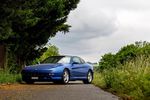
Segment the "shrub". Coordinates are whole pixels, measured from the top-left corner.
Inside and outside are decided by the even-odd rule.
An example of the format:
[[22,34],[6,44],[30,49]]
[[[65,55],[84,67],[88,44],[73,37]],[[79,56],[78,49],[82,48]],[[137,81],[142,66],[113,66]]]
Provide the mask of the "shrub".
[[12,83],[21,82],[22,80],[21,79],[21,75],[19,74],[12,74],[7,71],[0,71],[0,84],[3,83]]
[[100,85],[101,83],[100,81],[99,84],[99,85],[105,87],[109,89],[110,90],[117,92],[119,94],[124,94],[128,95],[132,98],[136,100],[148,100],[150,97],[150,57],[140,56],[133,60],[129,61],[125,63],[122,65],[118,66],[115,68],[107,69],[100,73],[99,74],[100,77],[95,79],[94,84],[98,81],[96,80],[102,80],[103,84],[104,85]]

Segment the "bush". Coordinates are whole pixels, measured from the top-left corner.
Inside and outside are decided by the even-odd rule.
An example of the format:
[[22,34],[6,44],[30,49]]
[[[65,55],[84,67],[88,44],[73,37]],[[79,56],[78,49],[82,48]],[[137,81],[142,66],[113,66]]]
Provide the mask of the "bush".
[[19,74],[11,74],[7,71],[0,71],[0,84],[3,83],[14,83],[19,82],[19,84],[22,80],[21,79],[21,75]]
[[105,69],[115,68],[117,65],[116,56],[110,53],[107,54],[103,55],[105,56],[102,56],[101,62],[100,60],[99,65],[97,68],[97,71],[101,72],[102,71]]
[[[122,65],[118,66],[115,68],[107,69],[100,73],[99,74],[99,78],[95,78],[94,83],[94,84],[98,85],[99,84],[100,87],[108,88],[110,90],[117,92],[119,94],[125,94],[136,100],[146,100],[150,99],[150,57],[140,56],[133,60],[129,61],[125,63]],[[99,81],[102,81],[102,83],[100,82]],[[98,84],[97,83],[98,81]]]

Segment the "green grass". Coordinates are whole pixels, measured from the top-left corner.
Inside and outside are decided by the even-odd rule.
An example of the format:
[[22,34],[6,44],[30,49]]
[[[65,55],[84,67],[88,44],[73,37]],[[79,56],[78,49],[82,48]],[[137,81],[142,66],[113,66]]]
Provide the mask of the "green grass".
[[150,58],[140,57],[139,57],[136,59],[128,62],[123,65],[119,66],[116,68],[111,68],[113,69],[106,70],[100,73],[96,72],[95,75],[93,83],[98,86],[102,88],[104,88],[112,92],[116,93],[121,96],[125,98],[136,100],[150,100]]
[[14,83],[21,82],[21,75],[19,74],[10,74],[9,72],[5,71],[0,71],[0,84],[5,83]]

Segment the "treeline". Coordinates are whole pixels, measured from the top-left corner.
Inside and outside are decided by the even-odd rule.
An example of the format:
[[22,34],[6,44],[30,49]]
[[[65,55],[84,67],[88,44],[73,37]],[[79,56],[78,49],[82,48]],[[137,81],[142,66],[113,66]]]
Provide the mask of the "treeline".
[[99,63],[99,68],[98,66],[97,71],[101,72],[102,71],[105,69],[115,68],[119,66],[117,65],[120,65],[126,63],[128,61],[134,60],[136,58],[140,56],[144,56],[147,57],[150,55],[150,43],[145,41],[143,42],[135,42],[134,44],[130,44],[121,48],[116,54],[108,53],[102,56],[102,58]]

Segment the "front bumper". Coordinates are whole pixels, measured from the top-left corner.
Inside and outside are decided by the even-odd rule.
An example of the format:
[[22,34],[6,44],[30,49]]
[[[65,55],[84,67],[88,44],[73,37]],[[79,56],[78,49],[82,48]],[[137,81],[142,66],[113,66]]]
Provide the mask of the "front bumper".
[[25,81],[31,81],[29,80],[36,81],[48,81],[61,80],[62,77],[57,76],[50,72],[34,71],[22,71],[21,76],[22,74],[22,80]]

